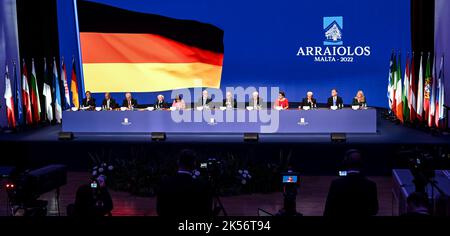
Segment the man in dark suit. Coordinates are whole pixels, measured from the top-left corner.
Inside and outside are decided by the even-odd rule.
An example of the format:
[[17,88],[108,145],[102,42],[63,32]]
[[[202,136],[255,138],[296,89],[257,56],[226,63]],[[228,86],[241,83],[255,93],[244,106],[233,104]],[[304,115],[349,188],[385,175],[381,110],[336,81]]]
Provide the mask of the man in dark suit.
[[237,108],[237,104],[235,99],[233,97],[232,93],[228,91],[227,93],[226,91],[226,97],[223,101],[223,106],[229,108]]
[[106,110],[112,110],[118,108],[118,104],[116,102],[114,98],[112,98],[109,92],[106,92],[105,95],[105,97],[102,102],[102,107]]
[[96,107],[96,103],[94,98],[92,96],[91,98],[91,93],[90,91],[86,91],[85,96],[86,94],[86,99],[85,97],[82,101],[82,107],[87,107],[89,109],[94,109]]
[[329,107],[333,106],[337,106],[338,108],[342,108],[343,106],[343,101],[342,97],[338,96],[338,93],[336,89],[332,89],[331,92],[331,97],[328,98],[327,102],[327,106]]
[[252,94],[252,96],[249,100],[249,102],[248,106],[250,106],[254,108],[258,108],[258,109],[263,107],[263,99],[259,97],[259,93],[256,91],[255,90]]
[[180,152],[178,160],[178,171],[176,175],[162,180],[157,190],[157,212],[159,216],[212,216],[212,195],[211,188],[209,184],[193,178],[192,173],[195,167],[196,159],[196,154],[191,150],[186,149]]
[[310,90],[309,92],[308,90],[307,95],[302,101],[302,106],[307,106],[312,107],[310,108],[316,107],[316,100],[317,99],[313,98],[313,94]]
[[154,105],[155,107],[155,109],[164,109],[168,108],[168,104],[165,101],[165,99],[163,95],[161,94],[157,96],[157,100],[156,100]]
[[345,155],[344,164],[346,167],[347,175],[334,180],[331,185],[327,198],[324,212],[324,216],[369,216],[376,215],[378,212],[377,188],[375,183],[364,176],[360,171],[362,164],[361,155],[358,150],[353,149],[347,151]]
[[71,212],[76,216],[80,216],[89,217],[110,215],[113,208],[113,202],[105,183],[105,178],[102,174],[93,181],[95,185],[91,184],[86,184],[79,187],[76,193],[76,198],[74,206],[74,212]]
[[137,108],[138,104],[136,99],[132,98],[132,96],[130,92],[127,92],[125,95],[125,99],[123,100],[122,107],[125,107],[130,110],[131,109]]
[[200,106],[213,108],[215,107],[211,107],[212,103],[212,99],[208,96],[208,92],[207,90],[203,90],[202,95],[202,96],[198,101],[197,106]]

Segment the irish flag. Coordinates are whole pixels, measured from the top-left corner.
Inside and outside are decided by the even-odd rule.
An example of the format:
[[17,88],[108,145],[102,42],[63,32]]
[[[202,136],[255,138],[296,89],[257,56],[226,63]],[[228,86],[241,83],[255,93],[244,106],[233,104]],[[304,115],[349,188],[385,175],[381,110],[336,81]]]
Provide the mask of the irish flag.
[[13,95],[10,78],[9,75],[8,67],[6,64],[5,77],[5,88],[4,97],[6,105],[7,115],[8,126],[11,128],[15,128],[16,126],[16,122],[14,104],[14,100]]
[[224,46],[223,45],[223,31],[215,26],[197,21],[175,19],[157,15],[134,12],[101,4],[84,1],[79,1],[78,10],[82,59],[85,90],[93,92],[148,92],[197,87],[204,87],[219,88],[221,79]]

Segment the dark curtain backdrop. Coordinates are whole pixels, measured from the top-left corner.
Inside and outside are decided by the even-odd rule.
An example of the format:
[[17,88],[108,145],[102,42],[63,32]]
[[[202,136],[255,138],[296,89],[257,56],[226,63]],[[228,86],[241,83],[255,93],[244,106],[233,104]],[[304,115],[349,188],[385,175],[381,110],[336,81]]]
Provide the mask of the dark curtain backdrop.
[[58,30],[57,19],[56,0],[41,0],[37,1],[23,0],[17,0],[17,6],[18,28],[20,57],[26,61],[28,73],[31,76],[31,59],[34,58],[41,105],[44,105],[44,98],[42,95],[42,91],[44,76],[44,56],[47,60],[47,66],[50,73],[52,72],[52,67],[53,57],[56,57],[57,63],[59,67],[59,51]]
[[429,52],[434,52],[434,0],[411,0],[411,21],[412,49],[415,54],[415,70],[418,75],[420,66],[420,53],[424,52],[423,66],[425,66],[427,54]]

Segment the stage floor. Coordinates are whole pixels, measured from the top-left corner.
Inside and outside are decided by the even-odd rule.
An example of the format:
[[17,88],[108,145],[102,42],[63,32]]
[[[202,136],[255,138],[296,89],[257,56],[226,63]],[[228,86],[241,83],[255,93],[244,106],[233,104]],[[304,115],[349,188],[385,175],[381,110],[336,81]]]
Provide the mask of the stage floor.
[[[428,131],[396,124],[381,117],[381,112],[378,112],[377,123],[377,132],[373,134],[347,134],[347,143],[354,144],[450,144],[450,134],[433,135]],[[38,141],[51,142],[58,141],[58,133],[62,130],[61,125],[51,125],[18,133],[0,133],[0,142],[10,141],[15,142],[40,142]],[[243,143],[243,134],[212,134],[190,133],[169,133],[165,142],[188,143]],[[110,133],[106,134],[88,133],[75,133],[75,139],[71,142],[153,142],[150,137],[150,133],[134,134],[122,134]],[[331,143],[329,134],[259,134],[259,143]]]

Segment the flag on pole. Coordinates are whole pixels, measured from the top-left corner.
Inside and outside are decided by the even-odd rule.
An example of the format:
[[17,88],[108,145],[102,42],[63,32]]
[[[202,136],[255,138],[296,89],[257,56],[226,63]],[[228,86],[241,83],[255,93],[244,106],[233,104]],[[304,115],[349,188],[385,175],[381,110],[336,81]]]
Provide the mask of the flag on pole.
[[64,109],[66,109],[70,108],[70,95],[67,80],[67,75],[65,66],[64,62],[64,58],[62,58],[61,63],[61,79],[63,83],[64,88],[65,100],[64,105]]
[[31,83],[31,102],[33,109],[33,121],[34,123],[38,123],[40,121],[41,109],[40,100],[38,90],[37,79],[35,69],[34,59],[32,59],[32,64]]
[[410,113],[409,106],[409,99],[408,101],[409,96],[409,92],[410,88],[409,89],[410,80],[409,73],[410,75],[409,64],[409,55],[407,55],[406,59],[406,63],[404,75],[403,84],[403,93],[402,97],[403,109],[403,114],[404,122],[409,121],[410,116],[409,111]]
[[408,98],[410,113],[410,121],[413,122],[415,121],[417,112],[417,104],[416,100],[417,92],[417,83],[415,75],[415,70],[414,63],[415,65],[414,58],[414,52],[412,55],[411,61],[410,72],[409,80],[410,78],[409,89],[409,98]]
[[430,103],[430,106],[428,120],[428,125],[429,127],[433,127],[434,123],[435,107],[436,85],[436,57],[434,57],[433,61],[433,65],[431,81]]
[[424,97],[423,101],[424,111],[423,119],[426,120],[429,118],[430,105],[431,85],[432,81],[430,55],[430,53],[428,53],[428,57],[427,59],[425,76],[424,89]]
[[6,104],[7,116],[8,126],[11,128],[15,128],[16,126],[15,112],[14,105],[14,100],[13,95],[10,78],[9,77],[9,73],[7,64],[6,63],[5,78],[5,86],[4,97]]
[[441,128],[445,127],[443,123],[443,122],[445,118],[444,108],[445,98],[445,89],[443,65],[444,60],[444,56],[441,57],[440,66],[438,80],[438,82],[436,94],[436,105],[435,120],[435,124],[437,128]]
[[395,56],[393,51],[391,54],[389,66],[388,86],[387,89],[387,96],[389,104],[389,109],[392,110],[393,110],[394,92],[394,78],[393,74],[394,70],[394,58]]
[[47,68],[46,58],[44,58],[44,80],[43,91],[42,93],[44,97],[45,95],[45,106],[46,116],[49,122],[50,122],[53,120],[52,95],[52,90],[51,85],[50,87],[51,82]]
[[58,123],[61,123],[62,115],[61,97],[60,86],[60,82],[58,77],[58,73],[56,63],[56,61],[54,57],[53,66],[53,84],[55,100],[54,104],[55,106],[55,118]]
[[402,123],[404,122],[403,117],[403,112],[402,93],[402,88],[401,69],[401,56],[399,53],[398,58],[397,67],[395,77],[395,82],[396,86],[395,95],[396,109],[396,113],[397,119],[399,119]]
[[424,100],[424,89],[423,84],[424,86],[423,77],[423,51],[421,54],[420,61],[419,76],[419,80],[417,84],[417,118],[421,123],[423,120],[423,114],[424,108],[423,104]]
[[76,73],[76,68],[75,60],[73,60],[72,65],[72,73],[71,84],[72,100],[74,107],[80,108],[79,100],[78,85]]
[[28,83],[28,77],[27,70],[25,62],[25,60],[23,60],[22,77],[22,97],[23,103],[25,110],[26,124],[28,124],[28,125],[33,123],[33,119],[32,112],[30,95],[30,91]]
[[393,58],[393,62],[392,77],[393,82],[392,89],[392,95],[391,93],[392,101],[392,106],[391,108],[395,116],[396,114],[396,103],[397,105],[396,96],[396,89],[397,71],[397,58],[394,52]]
[[14,77],[15,97],[14,102],[16,110],[15,114],[16,116],[17,123],[18,125],[22,125],[23,123],[23,116],[22,97],[22,90],[20,84],[20,80],[18,77],[17,72],[16,63],[17,62],[13,61],[13,71]]

